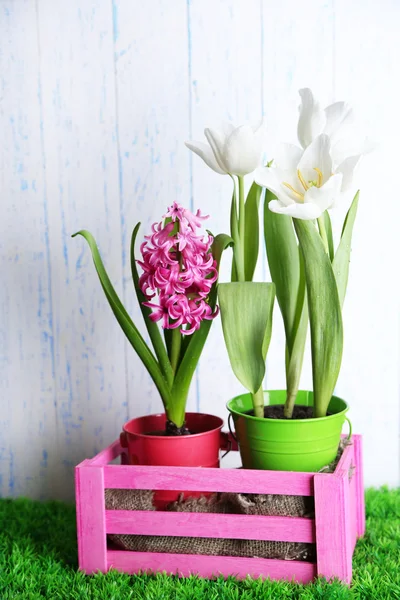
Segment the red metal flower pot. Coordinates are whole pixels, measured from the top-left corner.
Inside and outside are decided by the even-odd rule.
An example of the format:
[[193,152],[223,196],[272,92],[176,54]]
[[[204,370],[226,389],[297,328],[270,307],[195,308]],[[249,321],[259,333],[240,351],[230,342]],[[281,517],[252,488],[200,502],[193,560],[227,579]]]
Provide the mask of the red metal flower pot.
[[[162,435],[165,430],[166,420],[166,414],[150,415],[132,419],[123,426],[123,431],[120,436],[121,446],[127,448],[129,463],[133,465],[162,466],[207,467],[219,468],[219,452],[221,439],[222,419],[213,415],[197,413],[186,413],[186,425],[192,435],[184,436],[168,436]],[[154,505],[159,509],[163,509],[168,504],[177,500],[182,492],[174,491],[155,491],[154,498]],[[198,496],[204,493],[184,492],[184,495]]]

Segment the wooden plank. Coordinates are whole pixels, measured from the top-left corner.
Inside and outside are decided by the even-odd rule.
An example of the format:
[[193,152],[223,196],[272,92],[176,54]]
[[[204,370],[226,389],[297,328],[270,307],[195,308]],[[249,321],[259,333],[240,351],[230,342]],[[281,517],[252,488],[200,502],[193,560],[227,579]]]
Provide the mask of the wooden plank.
[[354,467],[354,446],[353,441],[348,445],[346,446],[338,463],[335,470],[334,475],[338,477],[342,477],[344,473],[349,474],[350,469],[353,464]]
[[288,517],[282,517],[251,515],[187,513],[170,513],[146,511],[106,510],[106,533],[164,536],[174,536],[243,539],[313,543],[315,543],[315,525],[313,519]]
[[50,241],[54,328],[57,443],[52,450],[60,464],[53,480],[52,497],[71,498],[73,493],[73,467],[84,457],[92,456],[116,438],[128,416],[125,378],[124,337],[106,300],[95,271],[88,246],[82,238],[71,240],[70,235],[84,227],[92,232],[96,238],[111,279],[120,294],[122,287],[121,242],[118,190],[118,160],[116,139],[116,116],[111,3],[100,2],[83,3],[79,0],[64,2],[49,2],[42,0],[38,2],[39,39],[41,54],[41,86],[43,110],[43,133],[48,207],[48,228]]
[[355,472],[354,472],[349,481],[349,503],[350,525],[351,548],[353,553],[355,547],[358,535],[357,534],[357,496]]
[[41,499],[52,494],[53,482],[59,469],[59,461],[54,450],[58,446],[54,405],[55,399],[55,352],[53,311],[54,287],[51,270],[51,246],[48,211],[51,203],[44,176],[43,135],[43,112],[40,82],[40,55],[38,43],[35,0],[25,0],[17,2],[2,2],[0,8],[0,126],[1,136],[0,159],[0,200],[2,209],[0,251],[1,284],[0,289],[0,385],[1,391],[0,444],[0,497],[17,497],[21,495]]
[[[161,221],[167,207],[176,201],[188,207],[190,194],[189,157],[184,144],[189,130],[188,49],[186,16],[187,10],[186,0],[153,0],[149,2],[134,3],[130,0],[113,0],[113,21],[118,125],[116,133],[117,137],[119,170],[119,200],[121,212],[123,276],[125,305],[139,328],[144,334],[145,327],[132,285],[129,258],[129,248],[131,233],[136,223],[140,221],[142,225],[138,235],[137,252],[145,234],[150,234],[152,222]],[[151,379],[133,350],[127,347],[127,385],[130,417],[160,412],[162,406],[159,395]],[[192,399],[196,396],[196,385],[194,380],[188,397]],[[193,406],[193,400],[189,400],[189,406]]]
[[352,575],[352,551],[351,536],[349,486],[348,474],[344,472],[341,477],[328,474],[316,474],[314,479],[315,499],[315,517],[318,576],[322,576],[329,580],[337,578],[346,583],[350,584]]
[[[236,126],[248,122],[256,124],[262,117],[261,86],[262,73],[261,52],[260,1],[256,0],[236,1],[193,0],[188,3],[189,78],[191,118],[189,139],[205,141],[204,130],[207,126],[219,129],[222,121],[232,121]],[[198,395],[195,406],[190,403],[191,409],[220,415],[226,422],[227,416],[225,405],[230,398],[242,392],[241,386],[232,373],[222,336],[221,321],[218,317],[213,323],[207,343],[203,352],[198,371]],[[232,193],[232,181],[229,176],[216,174],[197,156],[186,150],[191,167],[192,190],[192,206],[211,216],[206,226],[214,233],[230,233],[230,208]],[[231,254],[230,249],[221,263],[221,277],[222,281],[229,281]],[[263,280],[263,257],[256,271],[255,280]],[[252,177],[246,177],[246,187],[250,185]]]
[[93,458],[88,461],[90,465],[106,465],[112,461],[120,456],[123,450],[121,447],[120,441],[118,439],[99,453]]
[[104,466],[104,473],[105,488],[128,489],[144,489],[190,491],[229,492],[303,495],[310,496],[314,494],[313,483],[315,473],[300,473],[273,471],[257,471],[257,477],[255,477],[255,471],[242,469],[227,469],[172,467],[130,466]]
[[105,505],[103,471],[101,467],[89,466],[86,461],[75,469],[76,502],[77,518],[78,550],[79,568],[89,574],[99,571],[105,572],[107,568],[107,549],[105,523]]
[[353,437],[355,460],[356,469],[354,475],[355,479],[356,507],[357,531],[357,537],[362,537],[365,533],[365,496],[363,478],[363,473],[364,467],[363,463],[362,440],[362,435],[354,435]]
[[[335,95],[338,100],[345,99],[352,104],[360,124],[360,136],[369,135],[377,144],[376,149],[363,159],[358,175],[358,181],[361,190],[359,208],[354,230],[349,281],[344,308],[345,343],[340,377],[337,386],[337,394],[348,400],[351,406],[350,416],[356,430],[364,433],[365,476],[366,486],[390,485],[397,488],[400,484],[400,437],[399,369],[400,339],[398,324],[400,297],[400,285],[390,285],[390,302],[387,301],[387,290],[384,285],[372,286],[367,295],[360,293],[366,281],[390,281],[393,276],[392,261],[383,261],[378,248],[385,248],[385,256],[398,256],[398,227],[400,208],[389,177],[371,177],[372,172],[396,172],[398,168],[397,137],[392,134],[400,130],[400,87],[391,83],[398,79],[398,58],[400,54],[400,38],[398,34],[398,24],[400,20],[400,3],[396,0],[385,0],[384,9],[373,0],[353,1],[335,0]],[[378,197],[388,198],[387,210],[390,217],[382,228],[376,226],[376,215],[369,209]],[[372,418],[365,406],[378,406],[384,401],[385,410],[375,410]],[[333,210],[341,220],[348,204]],[[375,231],[372,245],[370,231]],[[365,329],[364,322],[371,322]]]
[[316,575],[316,564],[306,562],[234,557],[152,553],[139,553],[127,551],[108,551],[107,553],[107,569],[113,568],[126,573],[151,572],[164,572],[184,577],[196,574],[205,578],[212,578],[219,575],[226,577],[231,575],[241,579],[249,577],[255,578],[259,577],[292,581],[305,584],[313,580]]

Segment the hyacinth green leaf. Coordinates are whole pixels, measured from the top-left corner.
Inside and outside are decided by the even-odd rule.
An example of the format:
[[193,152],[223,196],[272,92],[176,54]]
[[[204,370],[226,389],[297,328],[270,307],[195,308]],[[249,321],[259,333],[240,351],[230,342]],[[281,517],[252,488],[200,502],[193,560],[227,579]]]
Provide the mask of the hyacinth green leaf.
[[173,377],[173,373],[167,351],[163,341],[161,333],[157,324],[150,320],[149,316],[152,312],[150,308],[147,307],[142,304],[148,300],[139,287],[139,278],[135,256],[135,245],[138,232],[141,224],[139,222],[135,227],[132,234],[130,251],[131,257],[131,270],[136,294],[146,327],[150,338],[161,369],[170,387],[172,385]]
[[359,195],[359,191],[355,196],[348,212],[344,223],[340,242],[335,256],[333,262],[333,269],[335,274],[338,290],[341,306],[343,306],[347,287],[349,270],[352,234],[358,207]]
[[271,283],[237,282],[219,284],[218,289],[218,299],[221,313],[223,333],[232,369],[238,379],[252,394],[256,394],[262,383],[265,372],[265,360],[271,336],[272,322],[272,313],[275,295],[275,285]]
[[90,248],[93,260],[101,285],[112,310],[117,320],[129,341],[147,369],[155,384],[160,394],[165,406],[170,402],[170,391],[166,380],[154,355],[145,342],[120,300],[109,278],[103,263],[94,238],[87,230],[81,230],[73,235],[72,237],[79,235],[85,238]]
[[254,182],[249,191],[245,204],[245,228],[244,251],[245,281],[252,281],[257,262],[259,249],[259,205],[262,192],[262,188]]
[[[212,324],[212,320],[203,320],[199,329],[191,335],[188,342],[184,339],[184,344],[185,350],[176,373],[172,389],[172,396],[174,400],[174,405],[173,412],[169,410],[169,418],[178,426],[183,425],[185,410],[186,400],[192,378],[196,368]],[[225,234],[219,234],[213,239],[212,252],[218,271],[223,251],[234,244],[231,237]],[[215,311],[217,298],[217,280],[213,285],[210,292],[208,302],[213,312]]]
[[287,417],[291,416],[299,385],[303,361],[308,322],[304,268],[302,264],[302,259],[294,229],[292,219],[285,215],[276,214],[269,210],[268,205],[270,201],[276,198],[270,191],[266,190],[264,209],[264,233],[268,262],[272,280],[275,284],[277,298],[284,324],[286,340],[286,374],[287,396],[285,411]]
[[333,239],[332,226],[330,216],[327,210],[323,213],[322,217],[324,222],[324,224],[328,242],[328,248],[329,256],[332,263],[334,259],[334,244]]
[[325,416],[340,370],[343,347],[343,333],[341,309],[338,291],[335,276],[330,259],[326,252],[320,236],[313,222],[304,220],[294,219],[294,225],[303,255],[306,280],[311,337],[314,401],[314,413],[317,418]]

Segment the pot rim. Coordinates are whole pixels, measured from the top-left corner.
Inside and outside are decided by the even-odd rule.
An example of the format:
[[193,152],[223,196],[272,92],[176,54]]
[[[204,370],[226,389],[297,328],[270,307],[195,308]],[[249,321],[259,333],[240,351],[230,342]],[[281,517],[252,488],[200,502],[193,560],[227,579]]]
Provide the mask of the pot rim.
[[135,417],[123,424],[122,429],[125,434],[140,437],[144,437],[147,439],[155,439],[160,440],[161,437],[164,442],[168,440],[186,439],[186,440],[200,437],[222,429],[224,422],[221,417],[207,413],[195,412],[186,412],[185,414],[186,418],[188,415],[193,416],[209,417],[219,420],[219,425],[206,431],[183,436],[166,436],[150,435],[145,433],[128,431],[126,428],[131,422],[146,418],[157,417],[166,419],[166,414],[163,412]]
[[[264,421],[269,420],[278,423],[292,424],[295,423],[312,423],[324,421],[335,418],[339,415],[345,414],[350,408],[347,402],[342,398],[333,394],[331,398],[335,398],[341,401],[345,404],[345,408],[337,413],[323,417],[319,417],[303,419],[270,419],[263,417],[258,417],[230,408],[229,404],[238,398],[246,395],[251,396],[251,393],[246,393],[240,394],[232,398],[226,403],[226,407],[231,414],[239,416],[256,421]],[[281,389],[275,389],[273,390],[264,390],[262,391],[270,393],[286,391]],[[302,392],[313,393],[311,390],[297,390]]]

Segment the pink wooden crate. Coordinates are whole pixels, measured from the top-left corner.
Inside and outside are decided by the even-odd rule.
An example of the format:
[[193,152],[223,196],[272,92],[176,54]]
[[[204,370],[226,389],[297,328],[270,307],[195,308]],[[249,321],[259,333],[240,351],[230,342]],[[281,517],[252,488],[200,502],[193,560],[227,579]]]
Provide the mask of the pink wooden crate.
[[[218,575],[244,577],[248,575],[256,578],[260,576],[306,583],[321,575],[329,579],[336,577],[349,584],[352,576],[352,557],[357,538],[363,536],[365,529],[364,493],[363,489],[361,436],[354,434],[351,445],[347,446],[334,473],[304,473],[231,469],[132,466],[126,464],[124,452],[118,440],[93,458],[84,461],[75,468],[79,563],[80,569],[89,574],[99,571],[106,572],[111,568],[128,573],[147,572],[165,572],[182,576],[193,574],[209,578]],[[315,519],[271,516],[109,510],[105,509],[105,492],[106,488],[225,492],[314,496],[315,504]],[[109,549],[107,545],[107,535],[117,533],[151,535],[268,540],[316,543],[317,563],[268,559],[138,552]],[[122,465],[108,464],[119,457]]]

